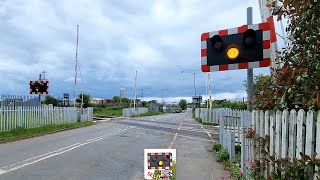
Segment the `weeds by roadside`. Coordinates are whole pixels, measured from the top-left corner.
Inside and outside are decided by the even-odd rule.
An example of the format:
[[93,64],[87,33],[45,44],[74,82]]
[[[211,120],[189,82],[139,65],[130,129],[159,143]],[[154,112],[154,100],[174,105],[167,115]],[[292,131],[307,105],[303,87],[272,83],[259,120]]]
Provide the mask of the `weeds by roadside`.
[[39,136],[56,132],[60,131],[65,130],[83,127],[92,125],[95,124],[91,121],[87,121],[85,122],[70,123],[55,125],[48,125],[41,127],[27,129],[23,128],[19,128],[6,132],[0,132],[0,143],[2,143],[16,140],[25,139],[27,138]]
[[241,180],[244,179],[243,174],[243,173],[240,169],[239,165],[241,161],[241,147],[240,145],[236,145],[235,148],[235,153],[236,151],[235,158],[235,162],[230,162],[229,158],[229,154],[228,150],[227,150],[220,145],[222,144],[214,144],[212,148],[212,149],[215,154],[217,158],[217,161],[221,163],[226,171],[228,171],[229,175],[231,179]]

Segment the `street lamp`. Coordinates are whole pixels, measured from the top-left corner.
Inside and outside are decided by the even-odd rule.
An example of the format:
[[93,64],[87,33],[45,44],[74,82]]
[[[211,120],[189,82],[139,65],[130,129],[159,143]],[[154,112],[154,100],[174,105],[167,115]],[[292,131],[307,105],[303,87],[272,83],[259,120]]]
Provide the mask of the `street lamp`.
[[161,89],[162,93],[162,104],[164,104],[164,101],[163,92],[169,90],[165,88],[166,89]]
[[194,80],[194,96],[196,96],[196,88],[195,79],[195,75],[196,73],[195,72],[191,72],[181,71],[181,73],[184,73],[193,74]]

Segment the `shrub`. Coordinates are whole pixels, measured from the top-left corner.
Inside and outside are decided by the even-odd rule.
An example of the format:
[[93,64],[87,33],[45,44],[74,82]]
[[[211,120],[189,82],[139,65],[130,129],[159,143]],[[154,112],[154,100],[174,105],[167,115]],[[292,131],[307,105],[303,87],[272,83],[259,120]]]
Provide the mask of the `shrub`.
[[222,147],[221,144],[214,144],[212,148],[213,151],[216,152],[220,150],[221,150]]
[[226,149],[222,148],[220,150],[216,152],[216,154],[218,162],[223,162],[228,160],[229,158],[229,153]]
[[237,153],[241,154],[241,145],[235,145],[235,151],[236,155]]

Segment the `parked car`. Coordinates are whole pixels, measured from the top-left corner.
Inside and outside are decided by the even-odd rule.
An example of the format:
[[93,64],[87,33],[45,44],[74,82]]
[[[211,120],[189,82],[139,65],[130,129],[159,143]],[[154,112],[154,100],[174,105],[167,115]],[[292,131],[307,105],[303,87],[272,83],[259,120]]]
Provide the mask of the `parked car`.
[[173,113],[181,113],[182,111],[182,109],[180,108],[179,109],[175,109],[174,108]]

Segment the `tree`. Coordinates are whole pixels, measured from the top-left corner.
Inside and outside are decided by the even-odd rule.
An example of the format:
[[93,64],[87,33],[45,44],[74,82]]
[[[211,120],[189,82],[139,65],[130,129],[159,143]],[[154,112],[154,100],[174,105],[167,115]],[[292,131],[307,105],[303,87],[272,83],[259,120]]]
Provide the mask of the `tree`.
[[129,99],[124,97],[124,98],[121,99],[121,102],[124,103],[129,103],[130,100]]
[[187,100],[183,99],[181,99],[179,103],[180,108],[184,109],[183,110],[187,109]]
[[149,102],[149,103],[153,103],[156,104],[157,102],[157,100],[152,100],[150,101]]
[[58,100],[52,96],[48,95],[45,97],[45,101],[44,99],[43,104],[52,104],[53,106],[57,106],[58,104]]
[[120,102],[120,97],[119,96],[115,96],[112,98],[118,105]]
[[143,101],[141,102],[143,107],[147,107],[148,106],[148,102],[147,101]]
[[[90,95],[84,94],[83,95],[83,107],[85,108],[89,106],[90,99]],[[81,104],[82,100],[82,94],[80,94],[76,100],[76,102]]]
[[319,37],[320,31],[320,3],[316,1],[304,0],[285,0],[278,4],[274,1],[269,5],[274,14],[278,16],[278,20],[285,16],[288,20],[288,26],[286,29],[288,36],[288,42],[282,52],[278,56],[278,62],[282,67],[278,69],[273,69],[273,72],[270,78],[264,80],[260,79],[260,86],[265,88],[260,88],[260,92],[256,92],[253,101],[255,107],[261,109],[305,109],[305,110],[310,109],[318,110],[320,105],[320,55],[319,51],[320,45]]

